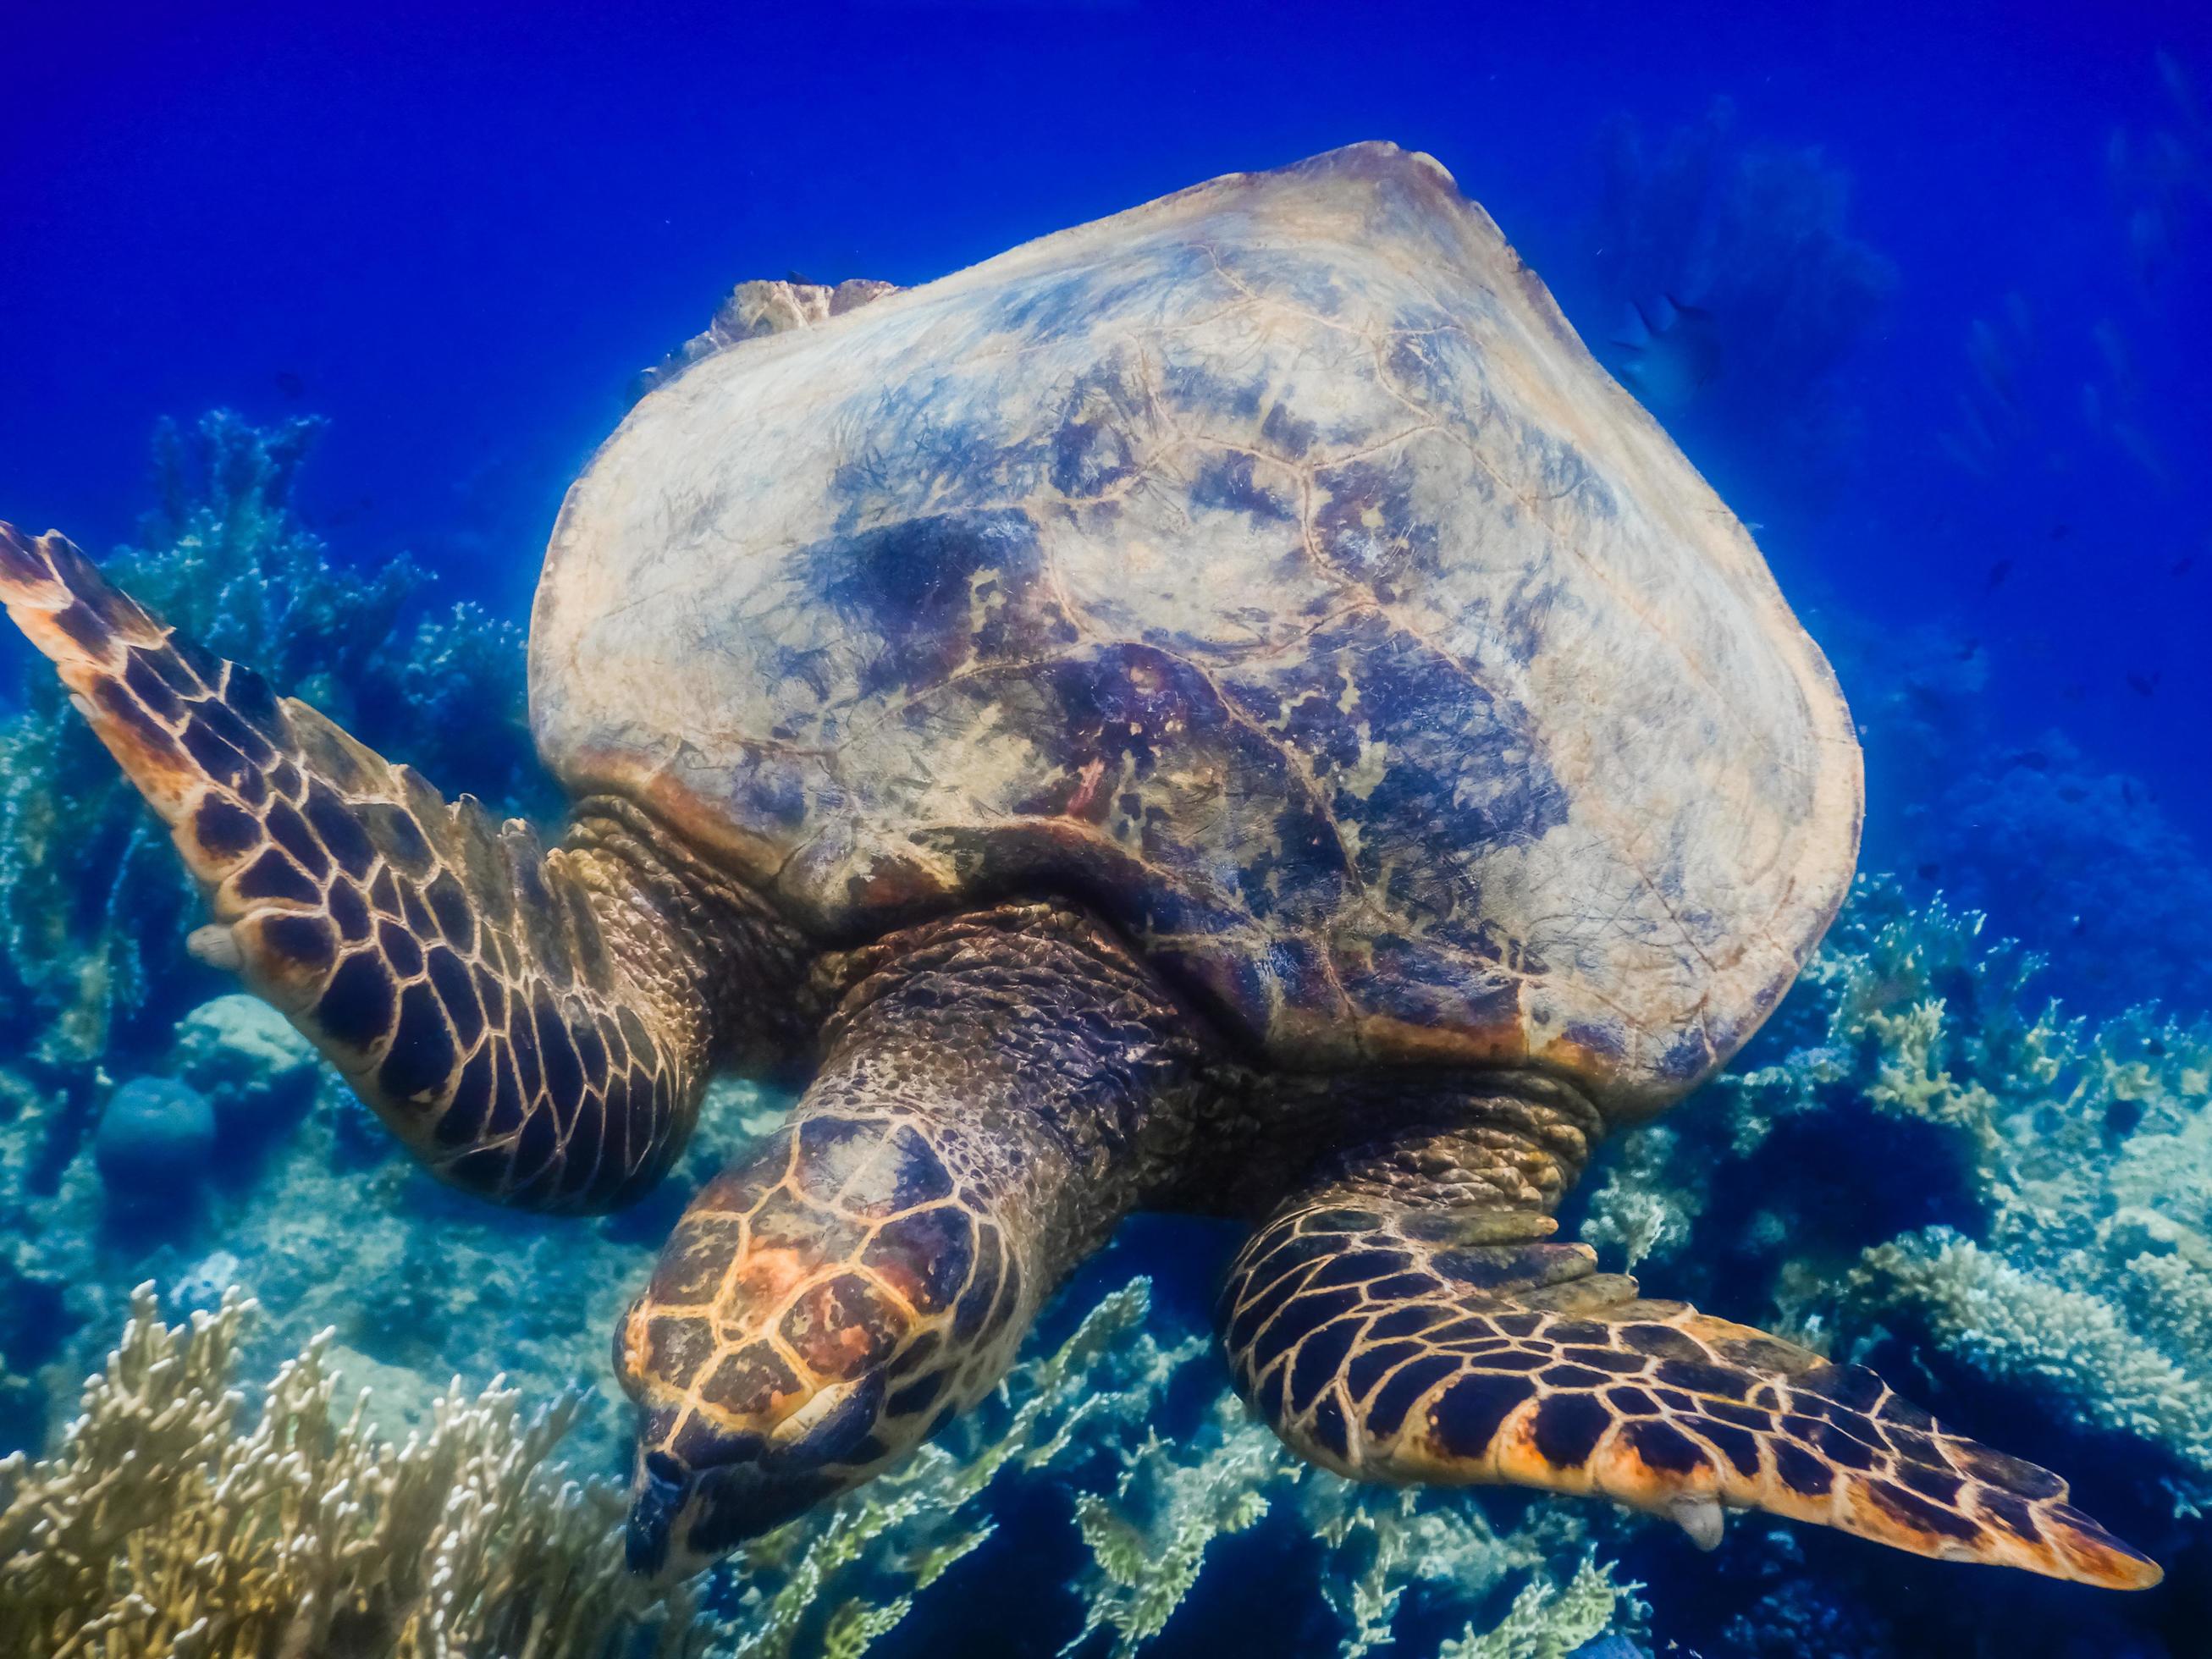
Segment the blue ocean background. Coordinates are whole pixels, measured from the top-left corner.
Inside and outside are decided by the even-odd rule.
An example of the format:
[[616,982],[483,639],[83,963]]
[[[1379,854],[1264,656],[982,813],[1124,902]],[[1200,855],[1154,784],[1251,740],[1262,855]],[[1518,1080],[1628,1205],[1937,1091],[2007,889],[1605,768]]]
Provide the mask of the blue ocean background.
[[[2201,1106],[2212,1007],[2212,13],[2200,4],[750,6],[96,5],[18,10],[10,19],[0,142],[0,514],[96,552],[148,543],[149,440],[210,410],[276,432],[319,421],[289,495],[319,557],[371,580],[404,555],[435,578],[434,601],[525,620],[545,536],[568,483],[622,416],[642,372],[704,325],[730,285],[746,276],[921,283],[1020,242],[1228,171],[1270,167],[1367,137],[1442,160],[1543,277],[1592,349],[1649,404],[1755,535],[1785,593],[1836,663],[1868,754],[1869,814],[1862,870],[1881,878],[1838,948],[1882,962],[1882,927],[1932,930],[1912,960],[1954,1021],[1992,1012],[1951,1060],[1994,1077],[2004,1010],[2091,1021],[2080,1054],[2117,1055],[2173,1078],[2152,1110]],[[2186,1494],[2204,1491],[2212,1256],[2190,1261],[2203,1324],[2172,1338],[2185,1356],[2132,1415],[2099,1411],[2075,1354],[2032,1365],[1954,1321],[1826,1312],[1830,1332],[1981,1437],[2063,1470],[2087,1509],[2160,1559],[2160,1590],[2128,1598],[1980,1569],[1945,1567],[1750,1519],[1716,1556],[1632,1530],[1600,1540],[1650,1613],[1583,1650],[1612,1659],[1638,1653],[2212,1656],[2212,1534]],[[1819,1304],[1774,1242],[1697,1230],[1757,1210],[1845,1241],[1931,1227],[1998,1245],[2001,1211],[1937,1133],[1850,1101],[1811,1128],[1807,1106],[1752,1157],[1714,1155],[1704,1210],[1640,1269],[1655,1291],[1742,1318]],[[997,1531],[879,1651],[1051,1654],[1081,1623],[1071,1590],[1090,1558],[1067,1522],[1065,1493],[994,1488]],[[1147,1651],[1159,1656],[1336,1650],[1318,1585],[1354,1570],[1279,1502],[1266,1522],[1228,1532]],[[282,1243],[101,1241],[42,1267],[33,1231],[75,1152],[42,1146],[35,1199],[0,1188],[0,1373],[36,1379],[112,1340],[67,1312],[66,1275],[239,1264]],[[1198,1326],[1232,1239],[1211,1227],[1147,1220],[1071,1292],[1040,1340],[1065,1335],[1088,1302],[1138,1272],[1154,1279],[1155,1319]],[[80,1139],[107,1090],[158,1070],[170,1025],[220,986],[158,988],[82,1066]],[[402,1214],[423,1263],[442,1229],[489,1225],[338,1137],[364,1204]],[[536,1310],[516,1360],[479,1328],[469,1340],[518,1371],[566,1331],[600,1365],[605,1322]],[[344,1339],[378,1362],[431,1373],[448,1351],[407,1330],[404,1309]],[[1810,1075],[1829,1005],[1794,1002],[1754,1060]],[[0,1059],[40,1089],[68,1092],[32,1018],[0,1026]],[[1409,1595],[1398,1651],[1432,1652],[1473,1615]],[[1194,1366],[1156,1402],[1163,1434],[1202,1433],[1210,1382]],[[2166,1164],[2186,1229],[2212,1203],[2212,1154]],[[2115,1159],[2151,1085],[2096,1094],[2100,1144]],[[0,1452],[52,1439],[65,1413],[4,1395],[18,1416]],[[1698,1178],[1698,1132],[1669,1144],[1645,1179]],[[607,1236],[649,1251],[680,1193]],[[12,635],[0,641],[0,708],[34,665]],[[1460,1495],[1515,1525],[1547,1499]],[[2174,1144],[2195,1156],[2207,1126],[2177,1117]],[[1723,1121],[1711,1091],[1672,1121]],[[561,1248],[514,1222],[517,1253]],[[2005,976],[2038,955],[2032,995]],[[537,787],[441,776],[447,789]]]

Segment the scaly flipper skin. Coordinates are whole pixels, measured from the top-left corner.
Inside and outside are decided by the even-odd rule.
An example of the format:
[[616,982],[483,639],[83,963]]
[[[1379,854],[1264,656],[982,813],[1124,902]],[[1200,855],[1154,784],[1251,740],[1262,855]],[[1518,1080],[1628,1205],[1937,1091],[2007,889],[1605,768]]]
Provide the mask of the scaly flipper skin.
[[146,614],[58,533],[34,539],[0,523],[0,599],[32,642],[54,661],[79,710],[171,831],[216,919],[193,940],[203,957],[232,968],[300,1027],[410,1149],[453,1185],[511,1204],[572,1212],[617,1206],[658,1178],[687,1134],[725,1001],[733,949],[759,939],[714,913],[643,850],[648,829],[616,809],[580,827],[574,848],[547,854],[520,822],[498,826],[469,797],[448,805],[416,773],[386,762],[301,702],[276,697],[252,671],[207,655]]
[[1222,1307],[1224,1341],[1237,1387],[1291,1447],[1321,1465],[1358,1480],[1430,1484],[1500,1483],[1604,1497],[1674,1519],[1704,1547],[1718,1543],[1723,1505],[1823,1524],[1925,1556],[2003,1565],[2110,1588],[2148,1588],[2161,1577],[2157,1566],[2066,1503],[2067,1486],[2057,1475],[1950,1432],[1864,1368],[1839,1364],[1754,1329],[1704,1316],[1681,1302],[1639,1299],[1633,1279],[1600,1273],[1587,1246],[1540,1243],[1555,1224],[1528,1211],[1395,1207],[1338,1193],[1343,1202],[1293,1201],[1255,1237],[1233,1267]]
[[1061,1277],[1179,1164],[1205,1053],[1148,969],[1096,921],[1061,905],[1016,905],[921,924],[856,953],[841,965],[844,993],[824,1031],[823,1066],[787,1125],[703,1189],[686,1212],[616,1340],[617,1367],[641,1413],[628,1549],[637,1571],[681,1577],[732,1545],[883,1469],[999,1385],[1038,1306]]

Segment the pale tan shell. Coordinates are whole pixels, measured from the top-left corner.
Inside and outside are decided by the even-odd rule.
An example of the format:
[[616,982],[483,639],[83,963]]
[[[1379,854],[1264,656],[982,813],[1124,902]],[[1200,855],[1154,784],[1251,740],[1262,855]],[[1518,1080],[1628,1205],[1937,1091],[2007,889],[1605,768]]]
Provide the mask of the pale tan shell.
[[1273,173],[1232,176],[1024,246],[952,276],[714,350],[642,400],[571,490],[550,546],[532,639],[532,717],[545,756],[572,789],[623,791],[679,826],[825,938],[860,938],[902,915],[1026,890],[1068,890],[1099,906],[1224,1023],[1287,1066],[1415,1060],[1533,1066],[1580,1085],[1618,1118],[1656,1110],[1710,1073],[1771,1009],[1832,917],[1853,868],[1861,805],[1860,756],[1837,686],[1741,526],[1649,416],[1595,363],[1489,220],[1431,159],[1369,143]]

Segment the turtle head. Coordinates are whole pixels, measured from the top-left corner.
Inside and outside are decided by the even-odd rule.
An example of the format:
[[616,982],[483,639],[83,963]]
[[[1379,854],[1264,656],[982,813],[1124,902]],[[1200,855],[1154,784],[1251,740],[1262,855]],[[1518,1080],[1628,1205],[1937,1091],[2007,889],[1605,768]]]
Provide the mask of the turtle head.
[[884,1471],[998,1382],[1020,1336],[1021,1279],[1006,1258],[997,1224],[960,1203],[937,1148],[909,1122],[817,1116],[781,1131],[703,1189],[677,1225],[649,1284],[617,1328],[615,1365],[640,1414],[628,1532],[629,1562],[635,1571],[670,1579],[697,1571],[726,1551]]

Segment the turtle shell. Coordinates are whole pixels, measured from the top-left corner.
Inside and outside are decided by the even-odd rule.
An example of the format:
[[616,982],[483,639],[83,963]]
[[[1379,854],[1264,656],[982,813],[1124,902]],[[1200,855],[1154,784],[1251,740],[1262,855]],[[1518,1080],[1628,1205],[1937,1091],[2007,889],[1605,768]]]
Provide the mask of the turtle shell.
[[1062,890],[1097,905],[1218,1022],[1277,1065],[1310,1069],[1406,1061],[1533,1066],[1579,1085],[1617,1119],[1662,1108],[1733,1053],[1787,988],[1846,890],[1861,818],[1860,755],[1836,684],[1740,524],[1652,419],[1600,368],[1490,220],[1428,157],[1365,143],[1274,173],[1228,176],[836,313],[825,304],[704,356],[642,399],[568,492],[538,594],[530,656],[533,720],[543,753],[568,787],[638,799],[830,942],[1009,892]]

